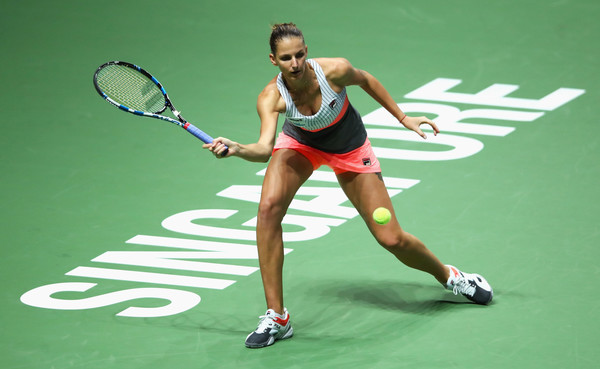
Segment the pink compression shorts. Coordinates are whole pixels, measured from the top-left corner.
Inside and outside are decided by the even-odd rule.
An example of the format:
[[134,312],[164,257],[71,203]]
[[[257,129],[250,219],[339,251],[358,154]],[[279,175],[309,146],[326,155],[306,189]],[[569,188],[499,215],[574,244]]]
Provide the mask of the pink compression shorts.
[[297,140],[281,131],[278,137],[273,152],[282,149],[292,149],[304,155],[313,164],[313,171],[322,165],[326,165],[333,169],[334,173],[338,174],[346,172],[367,173],[374,173],[381,172],[380,164],[373,151],[370,142],[367,138],[362,146],[347,153],[342,154],[328,153],[300,143]]

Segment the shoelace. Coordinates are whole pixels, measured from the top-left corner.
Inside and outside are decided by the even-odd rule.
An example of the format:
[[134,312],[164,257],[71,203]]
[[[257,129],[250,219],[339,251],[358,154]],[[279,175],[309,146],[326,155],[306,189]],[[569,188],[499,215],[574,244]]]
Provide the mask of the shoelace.
[[265,330],[267,328],[273,327],[273,318],[268,315],[261,315],[263,316],[259,316],[260,321],[256,330],[256,332],[261,332]]
[[464,295],[472,296],[475,294],[476,288],[476,287],[470,284],[467,279],[463,277],[459,280],[456,283],[453,289],[453,293],[457,296],[459,292],[460,293]]

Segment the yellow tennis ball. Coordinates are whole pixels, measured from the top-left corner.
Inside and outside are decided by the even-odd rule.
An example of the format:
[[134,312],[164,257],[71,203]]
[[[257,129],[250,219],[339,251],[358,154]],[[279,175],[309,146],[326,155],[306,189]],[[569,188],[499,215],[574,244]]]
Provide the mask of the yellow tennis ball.
[[374,219],[376,223],[383,225],[383,224],[387,224],[391,219],[391,214],[389,210],[387,208],[383,207],[378,207],[373,213],[373,219]]

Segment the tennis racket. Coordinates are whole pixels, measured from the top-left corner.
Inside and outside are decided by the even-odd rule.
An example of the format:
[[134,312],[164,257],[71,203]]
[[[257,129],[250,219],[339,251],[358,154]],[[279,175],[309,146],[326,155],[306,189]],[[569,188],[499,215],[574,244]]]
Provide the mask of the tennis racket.
[[[106,101],[124,111],[140,116],[152,117],[172,123],[182,127],[191,134],[206,143],[213,143],[213,138],[192,124],[186,121],[175,108],[168,96],[164,88],[155,77],[137,65],[121,61],[113,61],[102,64],[96,71],[93,79],[96,90]],[[168,107],[177,119],[161,115]],[[228,148],[220,155],[224,156],[228,153]]]

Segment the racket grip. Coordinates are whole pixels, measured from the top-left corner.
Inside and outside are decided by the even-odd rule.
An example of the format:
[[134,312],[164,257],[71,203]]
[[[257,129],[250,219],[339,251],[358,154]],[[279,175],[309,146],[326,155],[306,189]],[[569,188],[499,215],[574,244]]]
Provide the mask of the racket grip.
[[[186,122],[182,127],[188,131],[190,133],[201,140],[205,143],[212,143],[214,140],[211,136],[207,134],[192,124],[188,122]],[[228,149],[227,146],[225,150],[221,155],[223,157],[228,154]]]

